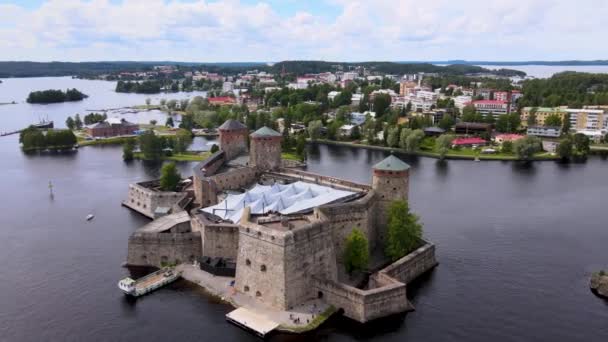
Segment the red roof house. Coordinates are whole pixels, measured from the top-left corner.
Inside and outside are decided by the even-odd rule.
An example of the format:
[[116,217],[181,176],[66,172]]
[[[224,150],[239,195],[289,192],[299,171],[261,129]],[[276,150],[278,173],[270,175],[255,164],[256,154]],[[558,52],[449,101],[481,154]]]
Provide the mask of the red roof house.
[[233,105],[237,102],[236,101],[234,98],[226,96],[222,97],[212,97],[208,98],[208,100],[209,104],[214,105]]

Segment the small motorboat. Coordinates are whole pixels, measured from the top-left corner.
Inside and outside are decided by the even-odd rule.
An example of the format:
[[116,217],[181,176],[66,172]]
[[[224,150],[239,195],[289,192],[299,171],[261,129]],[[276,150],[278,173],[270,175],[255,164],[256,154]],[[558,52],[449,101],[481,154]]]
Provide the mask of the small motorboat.
[[92,214],[90,214],[86,216],[86,220],[89,221],[91,221],[95,216]]

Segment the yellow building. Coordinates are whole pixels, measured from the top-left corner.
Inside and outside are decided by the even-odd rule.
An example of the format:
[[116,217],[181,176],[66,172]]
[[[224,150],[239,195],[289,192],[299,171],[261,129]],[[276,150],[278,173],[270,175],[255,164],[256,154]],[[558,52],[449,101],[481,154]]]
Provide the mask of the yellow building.
[[534,125],[540,126],[544,126],[546,118],[554,114],[559,116],[563,121],[565,116],[567,112],[567,107],[557,107],[553,108],[545,107],[526,107],[522,109],[520,117],[522,126],[527,128],[528,123],[528,119],[530,116],[533,109],[536,109],[536,124]]

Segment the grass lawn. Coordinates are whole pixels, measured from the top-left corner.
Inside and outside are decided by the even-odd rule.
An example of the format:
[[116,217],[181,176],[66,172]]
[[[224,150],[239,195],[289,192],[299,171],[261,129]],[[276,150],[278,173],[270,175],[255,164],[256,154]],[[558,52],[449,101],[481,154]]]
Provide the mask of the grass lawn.
[[136,137],[114,137],[95,140],[85,140],[81,135],[77,135],[77,140],[79,145],[82,146],[105,145],[109,145],[122,144],[126,141],[130,139],[136,139]]
[[281,154],[282,158],[288,160],[301,161],[301,159],[297,156],[295,152],[282,152]]
[[[161,158],[162,160],[181,161],[201,161],[205,159],[211,155],[211,152],[183,152],[185,153],[174,154],[170,156],[164,156]],[[143,152],[134,152],[134,159],[143,159]]]

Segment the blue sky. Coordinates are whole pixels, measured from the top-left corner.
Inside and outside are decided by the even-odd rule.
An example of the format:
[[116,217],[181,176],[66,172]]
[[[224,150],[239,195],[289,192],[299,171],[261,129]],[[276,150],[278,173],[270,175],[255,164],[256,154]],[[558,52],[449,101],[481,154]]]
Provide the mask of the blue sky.
[[524,60],[608,59],[608,49],[603,42],[608,34],[608,28],[601,24],[608,15],[608,0],[578,0],[575,7],[572,2],[553,0],[530,0],[519,2],[508,0],[315,0],[311,1],[281,0],[29,0],[12,1],[0,0],[0,60],[69,61],[114,60],[170,60],[208,62],[231,61],[276,61],[290,59],[317,59],[343,61],[386,60],[444,60],[455,59],[507,61]]

